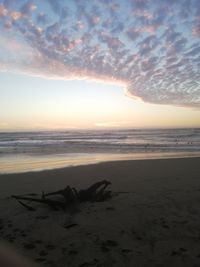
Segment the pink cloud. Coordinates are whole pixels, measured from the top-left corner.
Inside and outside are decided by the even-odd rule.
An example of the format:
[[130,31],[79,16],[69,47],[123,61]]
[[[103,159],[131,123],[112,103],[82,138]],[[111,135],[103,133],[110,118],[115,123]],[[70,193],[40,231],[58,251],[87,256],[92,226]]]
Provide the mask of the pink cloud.
[[92,23],[94,24],[98,24],[100,21],[100,17],[98,16],[93,16],[91,19]]
[[134,11],[133,12],[134,15],[139,17],[143,17],[150,20],[151,19],[153,18],[153,14],[147,10],[142,9],[138,9]]
[[116,12],[119,8],[119,4],[115,3],[114,2],[111,6],[111,10],[114,12]]
[[193,36],[200,37],[200,17],[197,17],[195,21],[195,23],[192,29],[192,32]]
[[156,32],[157,26],[153,25],[146,25],[138,29],[139,32],[145,32],[153,34]]
[[0,17],[6,16],[8,13],[7,9],[5,8],[3,4],[0,4]]

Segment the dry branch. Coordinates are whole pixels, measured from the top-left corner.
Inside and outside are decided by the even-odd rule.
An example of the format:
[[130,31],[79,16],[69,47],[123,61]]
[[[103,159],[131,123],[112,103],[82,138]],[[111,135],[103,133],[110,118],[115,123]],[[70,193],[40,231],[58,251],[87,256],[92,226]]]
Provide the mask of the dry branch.
[[[64,189],[48,193],[46,193],[42,192],[41,198],[35,198],[22,195],[13,195],[10,197],[17,199],[18,202],[28,210],[32,211],[36,209],[22,202],[21,200],[32,202],[36,202],[48,205],[51,209],[56,210],[61,209],[66,210],[73,213],[73,212],[77,212],[79,203],[89,201],[93,202],[98,201],[104,201],[110,198],[111,196],[111,191],[106,189],[111,183],[108,181],[105,180],[95,183],[86,189],[78,191],[77,192],[76,188],[72,188],[68,186]],[[61,200],[53,199],[49,198],[55,196],[61,196]]]

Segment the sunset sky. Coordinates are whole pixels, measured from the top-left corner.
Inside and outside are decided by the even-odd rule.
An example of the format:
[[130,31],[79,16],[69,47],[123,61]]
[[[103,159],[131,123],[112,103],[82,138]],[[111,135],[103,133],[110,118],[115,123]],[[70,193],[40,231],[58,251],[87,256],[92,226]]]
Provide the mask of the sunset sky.
[[127,127],[200,127],[200,0],[194,0],[65,0],[31,0],[0,0],[0,131],[49,129]]

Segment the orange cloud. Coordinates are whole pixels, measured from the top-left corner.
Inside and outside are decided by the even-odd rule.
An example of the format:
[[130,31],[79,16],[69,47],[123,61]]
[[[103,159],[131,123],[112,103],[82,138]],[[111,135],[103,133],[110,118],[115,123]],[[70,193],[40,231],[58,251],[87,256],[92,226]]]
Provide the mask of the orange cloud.
[[22,13],[17,11],[14,11],[10,13],[10,17],[15,21],[20,19],[23,15]]

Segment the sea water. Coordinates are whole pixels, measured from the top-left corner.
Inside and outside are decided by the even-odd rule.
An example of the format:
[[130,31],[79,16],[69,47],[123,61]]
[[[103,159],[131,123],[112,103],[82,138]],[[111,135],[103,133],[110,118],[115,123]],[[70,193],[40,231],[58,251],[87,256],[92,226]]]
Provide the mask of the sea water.
[[5,173],[22,172],[49,169],[95,163],[105,161],[121,160],[142,159],[182,157],[200,156],[200,128],[184,128],[180,129],[122,129],[90,130],[45,131],[33,132],[0,132],[0,173]]

